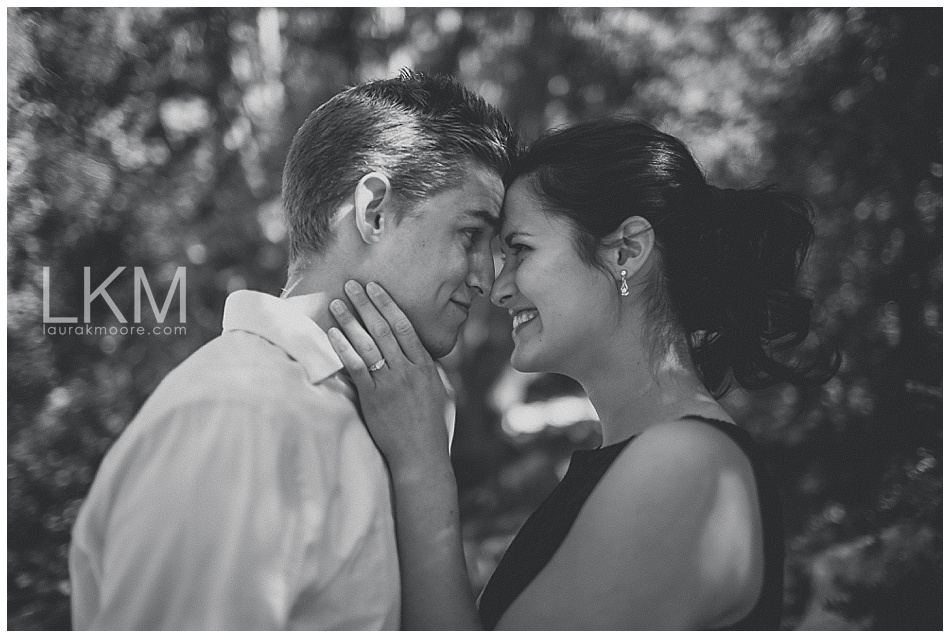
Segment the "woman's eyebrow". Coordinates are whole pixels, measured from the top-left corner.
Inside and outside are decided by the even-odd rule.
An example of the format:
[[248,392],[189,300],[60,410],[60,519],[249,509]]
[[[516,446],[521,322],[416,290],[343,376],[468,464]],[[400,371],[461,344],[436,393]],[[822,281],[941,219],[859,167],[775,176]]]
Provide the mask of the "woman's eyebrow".
[[504,238],[504,243],[510,247],[514,239],[514,238],[522,236],[526,237],[529,236],[527,232],[516,230],[508,233]]

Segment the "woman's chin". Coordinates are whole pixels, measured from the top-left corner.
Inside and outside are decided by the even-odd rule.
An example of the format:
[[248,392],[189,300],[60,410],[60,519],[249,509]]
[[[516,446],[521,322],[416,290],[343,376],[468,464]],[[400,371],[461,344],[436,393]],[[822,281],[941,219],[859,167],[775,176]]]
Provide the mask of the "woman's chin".
[[527,356],[521,352],[516,347],[510,358],[511,365],[516,371],[524,373],[545,372],[536,362],[534,357]]
[[513,369],[519,372],[525,373],[532,372],[532,370],[526,368],[524,365],[517,363],[512,359],[511,364]]

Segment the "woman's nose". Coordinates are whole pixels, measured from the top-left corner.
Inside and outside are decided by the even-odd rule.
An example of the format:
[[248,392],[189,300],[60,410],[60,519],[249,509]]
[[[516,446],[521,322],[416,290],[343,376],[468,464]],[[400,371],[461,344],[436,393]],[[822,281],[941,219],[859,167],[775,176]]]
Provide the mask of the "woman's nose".
[[514,293],[513,277],[510,272],[509,268],[503,268],[496,278],[491,290],[491,299],[494,304],[500,307],[507,307],[513,297]]

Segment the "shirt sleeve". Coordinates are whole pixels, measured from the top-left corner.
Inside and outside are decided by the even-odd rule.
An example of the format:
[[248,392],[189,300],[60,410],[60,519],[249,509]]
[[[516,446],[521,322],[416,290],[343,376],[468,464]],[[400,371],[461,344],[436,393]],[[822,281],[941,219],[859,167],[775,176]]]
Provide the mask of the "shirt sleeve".
[[235,400],[179,405],[137,436],[118,467],[112,468],[114,487],[104,534],[99,610],[89,629],[215,629],[270,630],[285,629],[295,597],[301,587],[299,576],[305,549],[319,543],[326,514],[326,500],[333,487],[322,480],[334,471],[320,455],[319,446],[305,440],[302,419],[280,406]]

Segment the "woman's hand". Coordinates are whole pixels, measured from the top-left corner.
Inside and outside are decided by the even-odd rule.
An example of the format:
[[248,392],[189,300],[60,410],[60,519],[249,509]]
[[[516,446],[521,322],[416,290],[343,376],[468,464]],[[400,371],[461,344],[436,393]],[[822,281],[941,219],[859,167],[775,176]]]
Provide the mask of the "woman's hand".
[[449,462],[445,412],[447,393],[433,361],[419,340],[409,320],[380,286],[369,282],[364,290],[356,281],[349,281],[344,289],[362,321],[362,326],[339,299],[332,302],[330,309],[343,331],[331,327],[329,334],[332,345],[356,383],[365,423],[388,464],[393,481],[396,526],[403,600],[403,629],[481,629],[465,565],[455,479]]
[[418,338],[412,324],[387,293],[377,284],[370,282],[365,290],[357,281],[348,281],[345,287],[346,294],[362,320],[362,324],[354,317],[341,300],[334,300],[329,307],[342,330],[331,328],[328,332],[331,344],[356,384],[365,422],[377,446],[386,458],[395,481],[415,479],[418,473],[435,464],[448,462],[448,436],[445,424],[445,413],[448,397],[434,362]]

